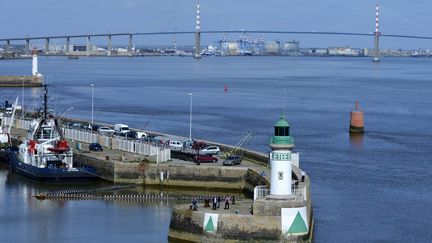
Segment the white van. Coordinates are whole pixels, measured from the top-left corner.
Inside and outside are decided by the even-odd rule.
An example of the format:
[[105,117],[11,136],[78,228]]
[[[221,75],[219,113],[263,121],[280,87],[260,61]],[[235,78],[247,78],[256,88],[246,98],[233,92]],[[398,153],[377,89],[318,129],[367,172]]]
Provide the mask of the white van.
[[181,151],[183,147],[183,143],[179,141],[175,140],[170,140],[169,143],[169,147],[171,150],[180,151]]
[[148,135],[148,134],[144,132],[137,132],[137,139],[143,139],[149,136]]
[[114,130],[115,134],[120,135],[124,135],[129,132],[130,132],[130,130],[128,126],[129,125],[121,124],[115,124],[114,126]]

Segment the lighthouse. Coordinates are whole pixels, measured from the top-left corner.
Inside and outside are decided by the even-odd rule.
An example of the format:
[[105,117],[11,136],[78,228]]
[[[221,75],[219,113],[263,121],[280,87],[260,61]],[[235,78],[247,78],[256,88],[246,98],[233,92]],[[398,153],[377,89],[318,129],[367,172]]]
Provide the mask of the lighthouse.
[[275,125],[275,129],[274,135],[271,139],[269,146],[271,147],[272,151],[270,154],[271,178],[270,193],[269,197],[274,197],[281,198],[290,197],[292,193],[291,189],[292,181],[292,149],[294,146],[294,141],[290,134],[290,126],[286,120],[282,115],[279,120]]
[[39,75],[38,70],[38,62],[37,49],[33,49],[32,52],[32,74],[33,76],[37,76]]

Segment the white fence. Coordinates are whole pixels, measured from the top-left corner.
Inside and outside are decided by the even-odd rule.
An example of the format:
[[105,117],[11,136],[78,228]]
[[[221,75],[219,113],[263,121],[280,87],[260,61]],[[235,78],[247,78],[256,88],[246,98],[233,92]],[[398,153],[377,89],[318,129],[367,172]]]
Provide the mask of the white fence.
[[116,149],[133,153],[135,152],[135,142],[130,140],[126,140],[117,138],[112,138],[112,143],[113,149]]
[[292,194],[295,196],[295,200],[298,201],[307,201],[307,198],[306,187],[299,187],[301,188],[296,188],[292,190]]
[[112,138],[108,136],[103,135],[99,135],[99,142],[102,146],[110,148],[112,148]]
[[81,142],[90,143],[94,143],[99,141],[98,134],[92,133],[87,132],[78,130],[70,129],[65,129],[67,128],[63,129],[63,130],[65,138],[76,140]]
[[254,189],[254,201],[258,199],[262,198],[270,194],[270,190],[267,185],[262,185],[260,186],[256,186]]
[[[73,129],[64,128],[63,131],[65,138],[87,143],[99,142],[102,146],[110,148],[137,154],[151,156],[156,156],[156,163],[162,163],[171,160],[171,152],[169,148],[159,147],[133,140],[126,140],[119,137],[111,137],[90,132]],[[20,129],[29,129],[31,121],[26,120],[16,119],[13,124],[13,127]],[[6,126],[10,123],[11,117],[4,117],[4,125]]]
[[[306,187],[301,187],[299,188],[293,188],[291,193],[294,197],[294,201],[307,201]],[[256,186],[254,189],[254,201],[258,199],[262,198],[270,194],[270,190],[267,185],[262,185],[260,186]]]

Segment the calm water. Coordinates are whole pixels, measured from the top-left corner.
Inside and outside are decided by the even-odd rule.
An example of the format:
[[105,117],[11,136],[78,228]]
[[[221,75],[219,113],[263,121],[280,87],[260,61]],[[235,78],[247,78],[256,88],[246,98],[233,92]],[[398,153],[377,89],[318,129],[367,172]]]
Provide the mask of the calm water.
[[[185,136],[189,135],[189,92],[193,93],[193,137],[234,144],[252,128],[257,134],[247,147],[264,152],[269,150],[267,144],[273,131],[273,125],[284,111],[284,88],[286,88],[286,111],[297,149],[301,154],[301,167],[309,173],[312,179],[312,193],[316,224],[316,242],[323,242],[426,242],[432,237],[431,208],[432,171],[431,167],[432,147],[430,140],[432,136],[432,74],[432,59],[384,59],[376,65],[368,58],[308,58],[262,57],[204,58],[200,60],[174,57],[146,58],[81,58],[77,60],[50,58],[40,58],[40,71],[51,78],[51,107],[58,111],[74,106],[67,116],[91,119],[91,83],[95,83],[95,120],[111,123],[122,122],[134,127]],[[126,241],[166,241],[171,205],[138,204],[128,205],[91,201],[74,201],[60,204],[53,202],[37,202],[28,198],[29,192],[41,190],[41,186],[10,177],[5,170],[0,175],[0,232],[0,241],[35,239],[39,242],[50,242],[83,240]],[[349,113],[357,99],[365,111],[366,133],[364,137],[351,140],[347,131],[349,124]],[[31,72],[30,60],[0,61],[0,74],[23,74]],[[39,106],[39,92],[35,89],[26,91],[25,104],[28,108]],[[1,89],[0,100],[11,99],[21,95],[21,89]],[[225,83],[229,90],[226,94],[223,90]]]

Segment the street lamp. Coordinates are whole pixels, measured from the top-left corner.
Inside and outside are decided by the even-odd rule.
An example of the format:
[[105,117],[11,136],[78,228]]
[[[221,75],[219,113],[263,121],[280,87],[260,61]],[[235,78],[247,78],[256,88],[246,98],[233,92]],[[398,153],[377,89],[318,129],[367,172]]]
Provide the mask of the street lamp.
[[21,108],[22,114],[22,118],[24,121],[24,79],[25,78],[21,77],[22,85],[22,103]]
[[93,125],[94,121],[93,117],[94,113],[94,84],[89,85],[91,86],[92,99],[91,104],[91,128],[93,131]]
[[187,94],[189,95],[190,99],[190,122],[189,137],[189,141],[192,141],[191,135],[192,133],[192,97],[193,97],[192,93]]

